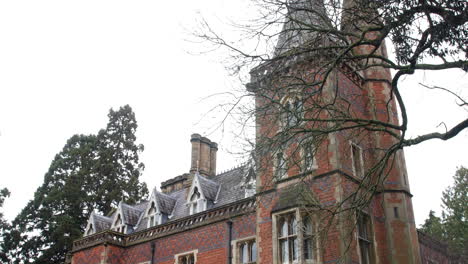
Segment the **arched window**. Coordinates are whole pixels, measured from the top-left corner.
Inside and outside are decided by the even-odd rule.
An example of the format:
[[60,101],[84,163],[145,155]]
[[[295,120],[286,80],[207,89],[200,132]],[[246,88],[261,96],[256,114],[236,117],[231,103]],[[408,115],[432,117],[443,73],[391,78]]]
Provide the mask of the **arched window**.
[[302,212],[298,209],[294,209],[287,212],[276,214],[273,219],[275,228],[273,231],[277,245],[274,249],[275,258],[277,259],[279,264],[289,264],[306,263],[308,264],[317,263],[317,237],[316,226],[314,225],[313,216],[306,212]]
[[299,252],[297,236],[297,222],[296,218],[294,214],[289,214],[282,216],[279,220],[279,227],[278,236],[280,259],[280,263],[293,263],[298,260],[298,252]]
[[256,241],[254,240],[249,240],[247,241],[239,242],[238,246],[239,252],[239,262],[237,263],[246,264],[255,263],[256,261],[257,252]]
[[283,128],[287,129],[296,127],[300,124],[303,119],[304,115],[304,109],[302,99],[297,96],[285,96],[281,101],[282,106],[281,121]]
[[183,264],[195,264],[195,259],[194,254],[186,254],[188,255],[179,256],[178,261],[178,263]]
[[156,213],[157,212],[156,207],[154,201],[153,203],[152,201],[151,206],[148,212],[148,227],[152,227],[158,225],[158,221]]
[[197,187],[195,187],[193,191],[193,193],[190,198],[191,206],[190,210],[190,214],[195,214],[199,212],[200,201],[199,201],[201,196],[199,192]]
[[88,229],[86,233],[86,235],[90,235],[94,233],[93,225],[91,224],[90,224]]
[[118,232],[125,233],[126,230],[125,225],[122,220],[120,214],[118,214],[117,217],[116,221],[114,223],[114,230]]

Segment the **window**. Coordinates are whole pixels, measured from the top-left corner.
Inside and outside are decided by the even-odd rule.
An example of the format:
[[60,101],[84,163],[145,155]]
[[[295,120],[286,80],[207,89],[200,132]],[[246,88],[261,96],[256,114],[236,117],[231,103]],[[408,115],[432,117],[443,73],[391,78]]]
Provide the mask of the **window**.
[[177,256],[176,260],[177,260],[176,264],[194,264],[196,263],[195,254],[193,253],[188,253],[190,254],[186,254]]
[[370,219],[368,215],[364,213],[359,213],[357,217],[357,221],[358,241],[361,259],[361,263],[363,264],[367,264],[371,263],[371,251],[372,247],[371,234]]
[[246,241],[243,241],[238,243],[238,253],[239,259],[238,263],[243,264],[245,264],[256,263],[257,251],[256,241],[254,240],[250,240]]
[[353,143],[351,143],[352,161],[354,175],[361,178],[364,176],[363,164],[363,160],[362,149],[357,145]]
[[316,235],[313,217],[307,214],[300,213],[299,209],[292,209],[285,213],[275,214],[273,219],[274,229],[274,239],[277,245],[273,247],[274,254],[275,256],[273,264],[293,264],[302,263],[309,264],[316,263],[318,257],[316,243]]
[[93,229],[93,225],[91,224],[90,224],[88,229],[86,233],[86,235],[90,235],[94,233]]
[[299,248],[298,250],[297,227],[297,221],[295,215],[291,213],[280,217],[279,222],[278,229],[279,227],[278,234],[278,241],[279,249],[280,263],[294,263],[298,261],[298,254]]
[[314,234],[312,220],[310,216],[304,216],[303,219],[303,251],[304,259],[307,261],[313,261],[314,259]]
[[157,212],[154,201],[153,203],[152,201],[151,206],[148,212],[148,228],[151,227],[158,225]]
[[287,128],[295,127],[295,126],[299,125],[303,115],[303,105],[301,101],[297,99],[298,100],[291,101],[293,100],[289,100],[285,105],[284,108],[283,121],[283,125]]
[[308,142],[304,144],[302,149],[303,161],[303,171],[305,172],[310,171],[317,168],[316,162],[315,159],[315,148],[312,142]]
[[190,206],[190,214],[195,214],[199,212],[200,201],[199,201],[201,196],[199,192],[197,187],[195,187],[193,191],[193,193],[191,197],[190,198],[191,205]]
[[125,233],[126,229],[125,226],[122,221],[120,213],[119,215],[118,213],[117,218],[114,224],[114,230],[118,232]]
[[287,175],[287,171],[286,160],[284,156],[283,152],[277,152],[275,156],[275,175],[276,179],[280,179],[286,176]]

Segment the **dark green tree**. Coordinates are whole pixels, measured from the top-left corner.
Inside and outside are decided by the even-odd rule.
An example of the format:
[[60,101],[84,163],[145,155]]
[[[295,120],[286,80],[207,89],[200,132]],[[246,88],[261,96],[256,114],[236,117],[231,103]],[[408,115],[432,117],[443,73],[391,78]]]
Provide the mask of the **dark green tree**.
[[[9,223],[3,218],[4,216],[2,212],[0,211],[0,249],[2,248],[3,244],[3,240],[2,238],[4,233],[8,231],[10,227]],[[0,209],[3,207],[3,204],[5,200],[10,194],[9,190],[6,188],[4,188],[0,190]],[[0,261],[5,262],[9,261],[6,255],[3,251],[0,250]]]
[[[143,144],[136,144],[136,138],[135,134],[137,127],[135,115],[130,106],[126,105],[115,111],[111,109],[108,115],[109,119],[106,129],[100,130],[97,137],[98,141],[97,147],[99,154],[98,162],[96,164],[95,171],[99,175],[98,180],[97,196],[102,198],[97,205],[99,210],[107,214],[121,200],[132,203],[141,199],[148,191],[145,183],[140,183],[139,178],[144,168],[144,164],[139,161],[138,153],[144,150]],[[115,188],[116,181],[120,184],[119,188]]]
[[421,231],[427,234],[430,234],[431,236],[440,240],[445,240],[445,231],[442,223],[442,219],[441,218],[436,216],[434,211],[432,209],[429,213],[428,219],[425,220],[424,224],[420,227],[420,231]]
[[460,166],[453,177],[454,181],[452,186],[448,187],[443,193],[442,198],[443,209],[442,218],[447,240],[451,249],[458,253],[468,254],[468,186],[468,169]]
[[442,198],[442,203],[443,209],[441,218],[435,216],[434,211],[430,210],[429,217],[421,227],[420,230],[436,238],[448,243],[450,249],[455,253],[464,255],[468,254],[468,209],[467,205],[468,201],[468,169],[460,166],[457,170],[454,176],[454,181],[453,185],[448,187],[443,193]]
[[138,201],[147,194],[146,185],[138,182],[144,165],[138,161],[138,154],[144,147],[135,144],[135,133],[137,126],[134,114],[129,106],[125,106],[116,111],[110,110],[107,128],[100,131],[98,135],[76,135],[70,138],[60,153],[56,155],[45,175],[43,184],[36,190],[34,197],[14,220],[12,229],[5,234],[5,242],[4,249],[12,263],[58,264],[64,261],[66,253],[71,250],[72,242],[81,236],[84,230],[90,213],[94,210],[104,213],[109,212],[112,208],[114,200]]

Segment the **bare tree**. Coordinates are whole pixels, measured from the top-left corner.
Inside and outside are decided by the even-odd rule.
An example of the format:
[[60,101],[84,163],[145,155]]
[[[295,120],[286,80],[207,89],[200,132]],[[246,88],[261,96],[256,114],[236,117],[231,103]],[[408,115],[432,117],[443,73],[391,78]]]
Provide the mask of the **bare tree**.
[[[394,178],[406,183],[406,173],[402,149],[435,139],[449,140],[468,127],[468,117],[442,132],[435,131],[409,138],[407,134],[409,120],[400,85],[402,78],[418,71],[441,71],[451,69],[468,70],[468,5],[466,1],[448,0],[322,0],[255,0],[259,13],[257,18],[244,25],[236,24],[232,25],[243,32],[246,39],[255,41],[254,48],[235,45],[246,42],[226,39],[213,29],[208,21],[204,21],[196,36],[218,48],[226,48],[231,56],[228,65],[233,74],[241,76],[246,70],[250,70],[250,82],[246,83],[247,88],[233,103],[220,106],[229,110],[227,115],[242,114],[242,123],[255,120],[256,133],[255,148],[259,178],[260,192],[269,189],[286,175],[300,176],[300,185],[308,184],[309,175],[325,172],[313,166],[322,157],[328,157],[327,147],[335,139],[352,142],[349,154],[349,172],[360,179],[358,186],[349,191],[339,203],[332,206],[324,206],[314,193],[296,192],[304,198],[304,203],[316,213],[317,209],[325,212],[323,216],[329,226],[336,221],[367,207],[375,195],[386,188],[386,180]],[[423,85],[419,89],[437,89],[452,95],[460,108],[468,111],[468,101],[450,87],[443,87]],[[385,40],[391,40],[395,53],[388,57]],[[248,103],[240,103],[247,98],[255,98]],[[350,230],[355,228],[355,222],[351,221]]]

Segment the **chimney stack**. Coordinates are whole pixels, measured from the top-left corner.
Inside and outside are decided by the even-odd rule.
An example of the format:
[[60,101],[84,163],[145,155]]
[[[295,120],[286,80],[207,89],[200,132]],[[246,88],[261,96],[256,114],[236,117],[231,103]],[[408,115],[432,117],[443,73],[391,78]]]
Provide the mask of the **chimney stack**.
[[190,173],[194,173],[198,170],[199,173],[206,176],[212,176],[216,175],[216,161],[217,145],[215,142],[211,142],[209,139],[198,134],[192,134],[191,137],[192,150],[191,157],[191,164]]

